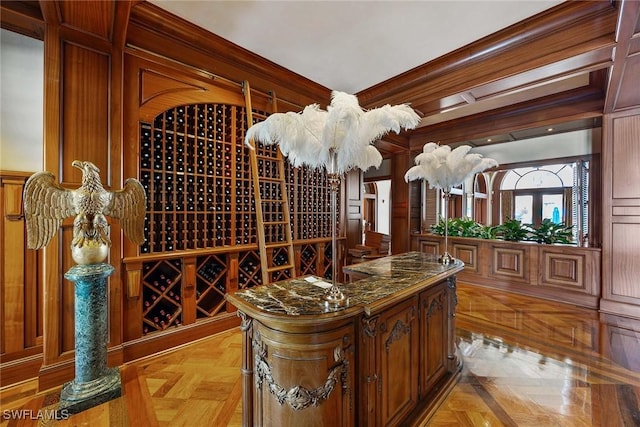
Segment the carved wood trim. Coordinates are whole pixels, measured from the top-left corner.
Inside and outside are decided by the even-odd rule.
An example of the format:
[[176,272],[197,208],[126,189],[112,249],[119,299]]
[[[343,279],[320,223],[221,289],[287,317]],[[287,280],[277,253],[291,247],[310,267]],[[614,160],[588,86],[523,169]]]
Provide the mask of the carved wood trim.
[[241,332],[245,332],[249,330],[250,329],[252,325],[253,319],[245,314],[244,312],[238,311],[237,310],[237,314],[241,319],[240,330]]
[[370,337],[376,337],[377,323],[379,319],[379,316],[376,316],[371,318],[363,317],[362,319],[363,329],[362,329],[365,334]]
[[388,353],[392,344],[397,341],[401,339],[403,335],[408,335],[411,331],[411,326],[405,323],[401,320],[397,320],[392,329],[389,336],[385,342],[385,348]]
[[317,407],[330,396],[339,380],[342,384],[342,389],[348,391],[349,362],[344,356],[344,352],[339,346],[334,349],[334,359],[336,364],[330,369],[324,384],[311,390],[301,385],[297,385],[289,389],[286,389],[277,383],[273,376],[271,368],[266,359],[266,346],[261,341],[259,337],[255,337],[253,341],[255,364],[255,378],[256,388],[260,389],[265,382],[268,390],[276,399],[280,405],[288,404],[293,410],[298,411],[303,410],[309,407]]

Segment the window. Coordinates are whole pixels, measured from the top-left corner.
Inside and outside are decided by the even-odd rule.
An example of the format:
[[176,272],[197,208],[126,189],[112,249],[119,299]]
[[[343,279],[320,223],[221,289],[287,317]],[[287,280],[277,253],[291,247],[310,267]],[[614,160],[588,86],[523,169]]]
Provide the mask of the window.
[[588,235],[588,183],[589,161],[579,161],[574,163],[549,165],[537,167],[528,167],[509,170],[504,175],[500,186],[501,208],[501,215],[502,221],[509,218],[517,219],[525,224],[539,225],[545,218],[557,223],[564,223],[568,225],[574,225],[574,239],[578,241],[583,236]]

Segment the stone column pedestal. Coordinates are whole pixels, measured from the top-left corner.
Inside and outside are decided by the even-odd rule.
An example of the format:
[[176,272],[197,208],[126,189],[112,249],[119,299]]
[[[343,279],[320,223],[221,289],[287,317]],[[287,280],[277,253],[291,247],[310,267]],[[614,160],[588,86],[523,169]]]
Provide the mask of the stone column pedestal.
[[80,412],[121,396],[121,381],[119,369],[107,367],[108,320],[107,277],[113,273],[114,269],[111,265],[103,263],[74,266],[65,274],[65,278],[75,283],[75,378],[64,385],[61,392],[59,409],[65,409],[71,414]]

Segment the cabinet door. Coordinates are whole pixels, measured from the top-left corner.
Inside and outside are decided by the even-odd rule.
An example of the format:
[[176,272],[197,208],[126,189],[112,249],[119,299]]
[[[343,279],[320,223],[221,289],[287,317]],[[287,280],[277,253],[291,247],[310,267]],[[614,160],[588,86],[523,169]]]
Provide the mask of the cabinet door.
[[420,399],[430,392],[433,385],[447,373],[447,330],[448,326],[447,319],[447,297],[446,284],[443,283],[425,292],[420,295],[420,340],[421,344],[420,353]]
[[386,426],[395,425],[401,420],[415,407],[418,396],[418,358],[419,350],[418,345],[417,304],[417,297],[414,297],[382,313],[381,312],[376,342],[376,355],[378,359],[378,399],[376,425]]
[[354,357],[353,347],[354,335],[353,323],[349,323],[333,330],[308,333],[290,333],[273,330],[257,322],[253,340],[255,387],[253,399],[253,427],[265,426],[294,427],[306,426],[313,427],[336,426],[349,427],[354,425],[355,414],[353,405]]

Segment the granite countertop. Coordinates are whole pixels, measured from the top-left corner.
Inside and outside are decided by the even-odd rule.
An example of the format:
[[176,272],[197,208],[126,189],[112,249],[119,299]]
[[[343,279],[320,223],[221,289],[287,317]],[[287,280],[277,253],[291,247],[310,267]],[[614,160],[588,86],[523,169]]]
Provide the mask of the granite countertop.
[[325,305],[324,296],[325,290],[332,284],[324,279],[313,276],[305,276],[243,290],[231,294],[231,302],[237,299],[267,313],[295,316],[316,315],[338,312],[351,307],[365,307],[406,288],[453,270],[458,272],[464,264],[458,260],[449,265],[443,265],[437,262],[437,256],[416,252],[411,252],[377,259],[345,267],[346,272],[351,271],[368,275],[363,279],[355,282],[337,285],[348,299],[348,304],[341,306]]

